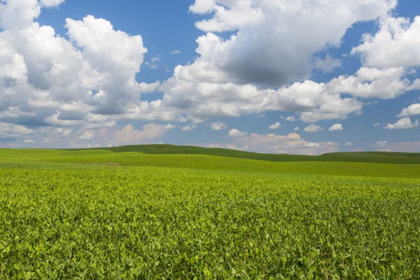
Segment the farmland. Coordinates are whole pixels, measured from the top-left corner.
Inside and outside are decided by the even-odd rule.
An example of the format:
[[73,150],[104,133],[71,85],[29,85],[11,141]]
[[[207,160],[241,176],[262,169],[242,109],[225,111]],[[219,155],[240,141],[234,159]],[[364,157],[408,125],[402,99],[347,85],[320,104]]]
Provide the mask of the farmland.
[[414,279],[420,272],[420,167],[417,154],[391,154],[383,153],[333,154],[316,157],[253,154],[233,151],[208,150],[159,146],[139,146],[120,148],[84,150],[0,150],[0,279],[261,279]]

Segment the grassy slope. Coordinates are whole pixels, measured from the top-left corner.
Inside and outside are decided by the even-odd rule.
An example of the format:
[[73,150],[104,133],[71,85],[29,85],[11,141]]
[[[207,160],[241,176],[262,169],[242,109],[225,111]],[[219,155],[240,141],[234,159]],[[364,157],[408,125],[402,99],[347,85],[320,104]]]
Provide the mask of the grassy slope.
[[138,145],[107,148],[91,149],[92,150],[104,150],[117,153],[138,152],[148,154],[195,154],[216,156],[240,158],[280,162],[299,161],[323,161],[346,162],[360,162],[383,163],[408,164],[420,164],[420,153],[398,153],[376,152],[342,153],[334,153],[317,156],[311,156],[280,154],[263,154],[248,152],[216,148],[206,148],[190,146],[182,146],[168,145]]
[[[135,152],[104,150],[65,151],[61,150],[0,150],[0,237],[0,279],[152,279],[157,276],[163,279],[304,279],[373,279],[373,275],[378,279],[415,279],[420,273],[419,250],[420,200],[420,164],[393,164],[346,162],[276,162],[238,158],[190,154],[150,154]],[[348,155],[329,155],[340,158]]]
[[303,161],[287,162],[276,162],[238,158],[188,154],[144,154],[136,152],[123,152],[117,153],[107,150],[86,150],[72,151],[50,150],[0,150],[0,162],[15,163],[60,163],[64,164],[69,163],[76,164],[110,166],[122,166],[163,167],[208,170],[218,170],[228,172],[233,172],[291,174],[333,175],[346,176],[359,176],[382,177],[407,178],[420,178],[420,165],[412,164],[378,164],[351,162],[307,162]]
[[[132,152],[116,153],[109,151],[0,150],[0,279],[124,279],[191,279],[342,279],[381,279],[415,279],[420,275],[419,248],[420,202],[420,165],[352,163],[340,162],[274,162],[200,155],[150,155]],[[367,177],[322,176],[321,174],[371,176]],[[418,177],[414,178],[373,178],[373,176],[392,177]],[[116,163],[128,166],[105,166]],[[299,175],[278,173],[300,173]]]

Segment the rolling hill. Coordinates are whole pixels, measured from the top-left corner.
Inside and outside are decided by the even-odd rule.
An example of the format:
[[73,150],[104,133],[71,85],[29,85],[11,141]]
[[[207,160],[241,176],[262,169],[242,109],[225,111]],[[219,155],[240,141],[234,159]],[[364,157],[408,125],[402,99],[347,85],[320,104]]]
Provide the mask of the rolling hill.
[[[104,148],[82,149],[86,151],[91,150],[102,150],[117,153],[121,153],[134,152],[146,154],[182,154],[186,155],[190,154],[203,155],[249,159],[270,161],[277,162],[306,161],[349,162],[383,163],[402,164],[420,164],[420,153],[408,153],[386,152],[348,152],[330,153],[318,156],[293,155],[287,154],[265,154],[242,151],[217,148],[207,148],[192,146],[182,146],[163,144],[157,144],[153,145],[136,145]],[[80,151],[80,149],[75,150],[68,150],[71,151]]]

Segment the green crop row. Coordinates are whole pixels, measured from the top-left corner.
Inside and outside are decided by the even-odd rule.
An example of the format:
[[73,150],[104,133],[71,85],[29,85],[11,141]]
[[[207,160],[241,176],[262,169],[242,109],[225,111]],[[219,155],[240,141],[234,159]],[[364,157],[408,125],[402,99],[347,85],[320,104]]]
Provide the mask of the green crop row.
[[[229,171],[228,164],[218,167],[224,171],[160,167],[134,166],[97,166],[93,163],[111,164],[108,159],[92,158],[92,165],[61,163],[49,164],[52,154],[40,159],[19,163],[15,157],[0,165],[0,279],[326,279],[415,279],[420,273],[420,179],[288,174]],[[381,165],[370,165],[371,170],[385,168]],[[396,172],[390,164],[389,173]]]

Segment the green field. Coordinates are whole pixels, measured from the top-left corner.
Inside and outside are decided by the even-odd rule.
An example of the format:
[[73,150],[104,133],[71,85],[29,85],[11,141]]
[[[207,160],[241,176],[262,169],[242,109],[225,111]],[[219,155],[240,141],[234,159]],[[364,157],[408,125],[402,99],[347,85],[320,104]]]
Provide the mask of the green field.
[[420,273],[420,159],[419,154],[379,153],[329,154],[317,157],[282,155],[265,155],[226,150],[162,145],[150,145],[88,150],[0,150],[0,279],[361,279],[416,279]]

